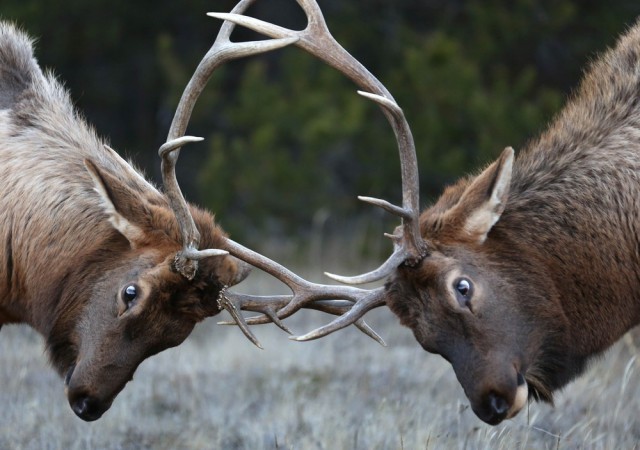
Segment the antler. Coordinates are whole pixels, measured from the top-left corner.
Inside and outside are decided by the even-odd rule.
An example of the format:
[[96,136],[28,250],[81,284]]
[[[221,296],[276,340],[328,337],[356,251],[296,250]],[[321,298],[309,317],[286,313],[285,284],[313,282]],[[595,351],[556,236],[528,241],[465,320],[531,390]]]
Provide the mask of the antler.
[[[223,290],[218,301],[220,308],[227,309],[248,338],[260,346],[247,325],[271,322],[288,331],[281,321],[301,308],[312,308],[341,316],[329,324],[296,339],[301,340],[315,339],[352,324],[383,344],[381,338],[363,322],[362,316],[368,311],[385,303],[385,292],[383,286],[370,291],[349,286],[324,285],[308,282],[277,263],[229,239],[224,240],[223,249],[199,250],[199,234],[176,179],[175,168],[180,149],[184,144],[202,139],[183,135],[196,101],[214,70],[221,64],[231,59],[260,53],[295,44],[344,73],[366,92],[358,92],[380,105],[394,131],[400,152],[403,192],[402,208],[383,200],[366,197],[359,198],[401,217],[403,223],[396,235],[387,235],[394,240],[394,252],[377,270],[352,278],[326,274],[339,281],[349,284],[358,284],[379,280],[387,276],[401,264],[416,265],[428,252],[419,232],[418,216],[419,198],[418,168],[412,134],[402,111],[386,88],[361,64],[346,51],[330,34],[318,5],[312,0],[297,0],[309,19],[305,30],[295,31],[241,15],[255,0],[241,0],[230,14],[212,13],[208,15],[226,20],[213,45],[198,67],[183,94],[173,120],[167,141],[160,149],[164,185],[171,206],[179,223],[183,239],[183,249],[177,253],[174,267],[188,279],[193,279],[197,270],[197,261],[206,257],[229,253],[283,281],[292,291],[294,295],[261,297],[234,293]],[[273,38],[265,41],[233,43],[228,39],[236,23],[245,26]],[[239,313],[240,309],[260,312],[264,315],[247,320]]]
[[[199,260],[212,256],[228,254],[220,249],[198,250],[200,236],[176,179],[175,168],[180,152],[180,148],[187,143],[200,141],[204,138],[184,136],[189,121],[196,101],[216,68],[229,60],[270,51],[289,45],[298,39],[294,37],[273,40],[238,43],[231,42],[229,38],[235,26],[231,23],[224,23],[213,45],[197,67],[182,95],[172,122],[166,143],[159,148],[159,155],[162,159],[162,175],[165,191],[180,227],[183,241],[183,249],[177,253],[173,267],[190,281],[195,276]],[[241,14],[254,2],[254,0],[241,0],[231,12]]]
[[[201,138],[184,135],[196,101],[215,69],[225,62],[233,59],[274,50],[294,43],[299,39],[294,36],[264,41],[237,43],[231,42],[229,38],[235,26],[232,22],[225,22],[211,48],[196,69],[181,98],[172,122],[166,143],[160,147],[159,154],[162,159],[162,175],[166,193],[179,225],[183,242],[183,249],[176,254],[173,267],[186,278],[190,280],[195,276],[198,266],[198,261],[204,258],[231,253],[251,264],[281,279],[286,276],[295,281],[296,285],[310,293],[316,289],[316,285],[307,282],[273,261],[229,239],[226,240],[225,249],[211,249],[199,250],[200,236],[176,178],[175,169],[181,147],[187,143],[201,141]],[[260,312],[282,329],[290,333],[288,329],[279,319],[276,312],[291,302],[292,296],[273,296],[265,297],[241,295],[228,292],[226,288],[221,291],[218,301],[219,308],[227,310],[249,340],[259,347],[259,342],[250,330],[245,320],[238,310]],[[332,314],[342,314],[348,311],[352,302],[339,301],[322,301],[314,302],[310,300],[300,307],[322,310]],[[336,291],[327,291],[320,299],[345,298],[355,301],[356,297],[352,292],[343,288]],[[365,333],[384,345],[382,339],[362,320],[357,320],[355,325]],[[231,13],[241,14],[255,0],[241,0]]]
[[[378,269],[357,277],[345,277],[328,274],[333,279],[348,284],[360,284],[379,280],[389,275],[401,264],[415,266],[427,255],[427,248],[419,232],[419,185],[417,161],[412,133],[402,111],[386,88],[359,62],[348,53],[331,35],[318,5],[314,0],[297,0],[307,16],[308,24],[304,30],[295,31],[236,13],[208,13],[211,16],[241,25],[277,40],[294,39],[293,43],[337,69],[351,79],[366,92],[359,90],[359,94],[376,102],[380,105],[394,131],[400,152],[403,199],[402,208],[384,200],[367,197],[358,197],[363,201],[373,204],[401,217],[402,224],[394,235],[386,235],[394,241],[394,252]],[[337,300],[327,303],[317,302],[326,299],[340,299],[352,302],[353,306],[336,320],[305,335],[293,338],[297,340],[307,340],[319,338],[351,324],[362,324],[362,316],[368,311],[385,303],[384,288],[367,290],[344,286],[321,285],[308,282],[271,261],[255,260],[256,256],[262,257],[231,241],[227,241],[226,249],[235,256],[266,271],[286,284],[293,291],[293,297],[286,297],[288,303],[275,314],[271,311],[267,316],[258,316],[243,322],[243,326],[273,321],[277,323],[303,307],[320,309],[335,314],[345,306]],[[232,294],[233,301],[239,305],[252,301],[255,297]]]
[[428,252],[419,232],[419,182],[417,160],[412,133],[403,113],[385,86],[339,44],[331,34],[318,4],[313,0],[296,0],[307,16],[308,23],[306,28],[300,31],[295,31],[253,18],[234,13],[211,13],[207,15],[238,24],[275,39],[296,39],[294,44],[340,71],[357,84],[363,91],[358,93],[379,103],[394,131],[398,145],[400,155],[403,192],[403,207],[395,206],[384,200],[367,197],[357,197],[361,200],[380,207],[402,218],[402,233],[388,237],[393,238],[395,250],[389,259],[378,269],[357,277],[344,277],[326,274],[338,281],[349,284],[361,284],[379,280],[388,276],[401,262],[414,267]]
[[[316,339],[351,324],[384,346],[385,344],[381,337],[360,318],[369,310],[384,304],[384,287],[373,290],[365,290],[351,286],[325,285],[307,281],[281,265],[262,255],[245,247],[230,239],[225,239],[224,248],[231,254],[279,279],[291,289],[294,295],[270,296],[253,296],[226,291],[223,298],[230,306],[228,311],[241,309],[262,312],[265,316],[259,316],[246,320],[239,314],[232,313],[234,320],[249,338],[248,323],[255,324],[273,322],[283,330],[290,332],[280,320],[289,316],[301,308],[313,309],[341,316],[330,324],[306,335],[294,339],[301,340]],[[330,325],[335,328],[336,324],[340,325],[334,329],[326,329]],[[353,316],[360,311],[363,311],[357,318]],[[220,322],[224,324],[232,324],[235,322]],[[348,300],[346,302],[334,299]]]
[[[175,170],[181,147],[188,143],[204,140],[201,138],[184,135],[194,107],[197,100],[216,68],[230,60],[278,49],[293,43],[298,38],[288,38],[265,41],[234,43],[230,41],[230,36],[236,25],[224,22],[211,48],[199,64],[181,97],[168,134],[167,142],[161,146],[158,153],[162,160],[162,175],[165,192],[178,222],[184,247],[176,255],[174,262],[174,269],[190,280],[194,278],[198,268],[198,261],[211,256],[228,255],[228,251],[221,249],[211,249],[199,250],[200,236],[186,201],[178,185]],[[286,331],[286,327],[274,316],[273,311],[282,307],[285,303],[280,299],[263,298],[252,302],[245,302],[244,309],[260,312],[275,319],[275,323]],[[224,288],[220,294],[218,301],[219,308],[228,310],[248,339],[261,348],[260,344],[237,311],[236,306],[227,300]],[[242,14],[255,0],[241,0],[231,12]]]

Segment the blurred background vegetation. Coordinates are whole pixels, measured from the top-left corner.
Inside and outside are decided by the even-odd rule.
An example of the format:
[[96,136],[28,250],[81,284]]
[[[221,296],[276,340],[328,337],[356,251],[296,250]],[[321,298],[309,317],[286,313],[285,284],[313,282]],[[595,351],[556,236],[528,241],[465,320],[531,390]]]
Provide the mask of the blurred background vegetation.
[[[589,60],[612,43],[640,15],[640,1],[527,0],[319,0],[334,36],[388,87],[404,110],[415,135],[421,176],[421,200],[424,206],[440,193],[443,185],[495,158],[507,144],[519,148],[544,127],[562,105]],[[219,222],[239,240],[255,246],[266,236],[277,238],[295,236],[304,240],[318,230],[343,232],[353,226],[389,231],[397,221],[358,203],[355,195],[373,195],[400,203],[399,163],[392,133],[376,106],[356,95],[354,86],[344,77],[294,47],[274,53],[228,64],[215,75],[197,105],[188,133],[206,137],[206,141],[183,150],[178,176],[187,198],[216,212]],[[64,81],[78,107],[119,152],[131,158],[156,181],[160,180],[156,149],[164,142],[177,101],[192,72],[212,42],[221,24],[205,15],[208,11],[229,11],[235,2],[224,0],[139,1],[119,0],[70,0],[63,2],[40,0],[3,0],[0,14],[38,37],[37,56],[42,65],[52,69]],[[261,0],[248,13],[292,28],[303,28],[306,20],[294,0]],[[256,36],[238,29],[233,39],[252,39]]]

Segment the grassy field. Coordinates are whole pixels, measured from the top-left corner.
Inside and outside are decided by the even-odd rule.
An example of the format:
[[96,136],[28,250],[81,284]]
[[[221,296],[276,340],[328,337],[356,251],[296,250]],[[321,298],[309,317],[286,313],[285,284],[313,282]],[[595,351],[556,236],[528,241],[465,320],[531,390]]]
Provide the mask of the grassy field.
[[[344,330],[319,341],[307,343],[290,342],[285,334],[271,325],[255,329],[266,350],[255,349],[236,328],[216,325],[214,318],[201,325],[182,346],[165,352],[143,363],[130,383],[101,420],[85,424],[73,414],[64,396],[62,380],[47,366],[41,338],[24,326],[3,327],[0,333],[0,449],[442,449],[616,449],[640,447],[640,364],[635,357],[640,339],[629,334],[602,359],[595,362],[587,373],[558,396],[555,407],[533,403],[516,418],[493,428],[476,419],[449,365],[441,358],[425,353],[387,310],[372,312],[368,320],[385,338],[389,347],[382,347],[354,329]],[[301,333],[328,320],[328,316],[309,311],[289,321],[294,330]],[[242,291],[271,289],[274,284],[257,275]]]

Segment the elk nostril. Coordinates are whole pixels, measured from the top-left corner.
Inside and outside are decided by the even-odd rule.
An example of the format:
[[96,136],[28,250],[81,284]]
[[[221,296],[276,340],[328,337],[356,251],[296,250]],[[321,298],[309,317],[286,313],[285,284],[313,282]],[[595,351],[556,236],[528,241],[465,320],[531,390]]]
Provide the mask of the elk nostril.
[[489,402],[491,417],[489,423],[496,424],[503,420],[506,416],[509,410],[509,405],[507,400],[503,397],[492,392],[489,396]]
[[88,396],[80,396],[71,403],[71,407],[75,414],[82,419],[86,421],[92,421],[96,420],[101,417],[104,411],[103,410],[100,403],[96,398]]
[[525,384],[525,379],[522,373],[518,372],[517,375],[517,386],[521,386]]

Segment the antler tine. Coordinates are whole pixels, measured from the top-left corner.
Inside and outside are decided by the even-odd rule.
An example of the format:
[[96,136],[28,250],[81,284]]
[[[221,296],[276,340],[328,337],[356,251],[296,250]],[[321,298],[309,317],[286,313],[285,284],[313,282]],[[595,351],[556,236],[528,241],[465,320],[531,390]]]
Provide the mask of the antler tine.
[[407,253],[403,247],[397,247],[390,257],[381,265],[377,269],[358,276],[347,277],[325,272],[325,275],[334,280],[345,284],[358,285],[377,281],[387,276],[395,269],[403,263],[408,257]]
[[[402,232],[398,235],[394,235],[394,252],[379,268],[359,276],[349,277],[340,276],[325,272],[326,275],[335,280],[347,284],[362,284],[377,281],[388,276],[401,264],[413,266],[419,262],[425,255],[427,251],[425,244],[419,233],[418,206],[418,185],[417,178],[418,174],[415,147],[411,133],[403,113],[397,104],[388,98],[373,94],[359,91],[358,93],[378,103],[388,112],[387,116],[394,130],[398,143],[402,166],[403,194],[403,207],[395,206],[384,200],[360,196],[360,200],[382,208],[389,212],[402,218]],[[407,182],[407,181],[415,177],[416,182]]]
[[[362,320],[362,316],[369,310],[384,304],[383,288],[373,291],[347,286],[317,284],[307,281],[276,262],[228,238],[224,242],[225,249],[231,254],[260,269],[280,280],[290,288],[294,295],[272,296],[254,296],[225,291],[223,297],[226,303],[220,306],[231,313],[235,322],[252,341],[246,325],[274,322],[281,328],[290,333],[280,320],[290,316],[301,308],[315,309],[332,314],[343,314],[328,325],[318,330],[316,334],[302,340],[315,339],[352,324],[354,324],[364,333],[383,345],[384,341]],[[265,315],[247,319],[235,317],[239,309],[250,311],[260,312]]]
[[[235,26],[229,22],[224,22],[212,47],[199,64],[181,97],[168,134],[167,142],[160,148],[159,153],[162,159],[162,175],[165,191],[180,227],[183,241],[183,250],[176,255],[174,263],[175,269],[188,279],[193,279],[197,270],[197,261],[203,258],[227,253],[208,250],[204,252],[198,250],[200,236],[183,195],[176,180],[175,168],[181,147],[187,143],[199,141],[203,139],[184,135],[195,104],[199,96],[217,67],[229,60],[274,50],[294,43],[298,39],[294,37],[264,41],[236,43],[230,41],[230,36]],[[242,14],[255,0],[241,0],[231,12]]]
[[403,113],[385,86],[335,40],[328,29],[320,8],[314,0],[297,0],[307,16],[308,23],[306,28],[300,31],[291,30],[256,19],[236,14],[210,13],[208,15],[236,23],[273,38],[297,37],[295,44],[343,73],[365,91],[360,94],[378,103],[393,129],[397,140],[400,157],[403,192],[403,207],[397,207],[383,200],[366,197],[362,199],[401,217],[403,225],[401,244],[396,250],[397,255],[390,258],[378,269],[361,276],[353,277],[331,277],[342,282],[356,284],[376,281],[389,275],[397,266],[390,265],[390,261],[404,263],[412,266],[418,263],[427,253],[427,248],[419,233],[419,185],[417,159],[412,133]]
[[[374,290],[366,291],[351,308],[350,310],[333,321],[328,324],[301,336],[290,337],[290,339],[298,341],[305,341],[318,339],[357,322],[370,310],[385,304],[385,290],[383,286]],[[381,345],[385,345],[383,340]]]
[[[283,307],[291,300],[292,296],[255,296],[233,293],[230,292],[223,294],[227,302],[234,304],[236,310],[240,309],[248,311],[262,312],[263,315],[251,317],[242,320],[241,326],[273,323],[289,334],[292,334],[291,330],[283,324],[277,316],[276,306],[281,302]],[[349,311],[353,305],[353,302],[342,300],[318,300],[306,304],[301,307],[315,310],[339,316],[343,315]],[[385,342],[362,318],[358,318],[352,323],[362,332],[376,341],[383,346],[387,346]],[[240,325],[233,315],[234,320],[230,321],[221,321],[217,323],[220,325]],[[221,307],[228,309],[227,305],[222,304]],[[246,336],[249,332],[242,328]],[[265,301],[270,303],[265,307]],[[253,338],[249,337],[250,340],[255,343]]]
[[[316,301],[303,306],[308,309],[312,309],[339,316],[343,316],[351,310],[353,305],[351,302],[338,300],[333,300],[331,301]],[[382,346],[386,346],[385,341],[361,318],[366,312],[375,307],[382,306],[384,301],[375,305],[358,315],[358,319],[351,323],[362,332],[376,341]],[[303,339],[312,334],[317,337],[310,338],[315,339],[321,337],[317,334],[323,332],[320,328],[303,336],[294,337],[294,340],[302,341],[310,339]],[[336,330],[327,331],[327,327],[323,327],[325,333],[323,336]],[[337,329],[345,327],[341,326]]]

